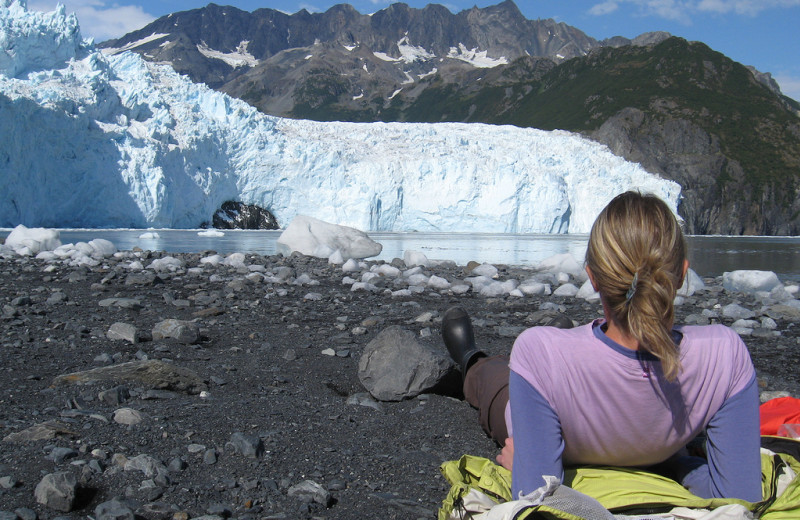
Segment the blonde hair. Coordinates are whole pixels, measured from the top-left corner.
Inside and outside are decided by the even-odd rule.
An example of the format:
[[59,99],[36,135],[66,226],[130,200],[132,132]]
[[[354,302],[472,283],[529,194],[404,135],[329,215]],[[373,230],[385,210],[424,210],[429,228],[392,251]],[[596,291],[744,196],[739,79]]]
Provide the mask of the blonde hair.
[[682,283],[686,253],[686,243],[679,224],[669,207],[658,197],[634,192],[626,192],[615,197],[602,211],[593,224],[586,255],[586,263],[592,274],[594,282],[611,320],[624,332],[638,341],[640,346],[660,359],[665,377],[670,381],[674,380],[680,370],[679,352],[671,334],[674,318],[674,298]]

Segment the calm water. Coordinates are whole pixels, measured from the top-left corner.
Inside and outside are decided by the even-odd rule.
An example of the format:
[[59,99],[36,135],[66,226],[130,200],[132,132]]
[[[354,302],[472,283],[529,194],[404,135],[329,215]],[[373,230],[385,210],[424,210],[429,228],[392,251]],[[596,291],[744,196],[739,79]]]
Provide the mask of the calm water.
[[[376,258],[387,260],[402,256],[405,250],[419,250],[432,259],[448,259],[462,265],[472,260],[483,262],[513,265],[534,265],[546,258],[558,253],[569,253],[581,261],[585,253],[587,235],[478,234],[466,233],[369,233],[370,237],[383,245],[383,252]],[[691,267],[702,276],[717,276],[726,271],[749,269],[774,271],[784,280],[800,281],[800,237],[760,237],[688,236]],[[145,230],[65,229],[60,231],[62,244],[101,238],[109,240],[121,250],[128,250],[138,246],[143,249],[173,252],[195,252],[214,250],[221,254],[236,252],[249,252],[267,255],[276,254],[276,241],[282,231],[225,231],[222,237],[198,237],[198,230]],[[156,232],[160,237],[151,239],[138,238],[145,232]],[[4,238],[11,230],[1,229],[0,237]]]

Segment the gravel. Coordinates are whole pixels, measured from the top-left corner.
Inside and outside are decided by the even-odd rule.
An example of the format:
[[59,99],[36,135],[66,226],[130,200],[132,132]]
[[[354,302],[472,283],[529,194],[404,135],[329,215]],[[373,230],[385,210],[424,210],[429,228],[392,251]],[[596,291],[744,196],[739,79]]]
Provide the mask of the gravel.
[[[492,354],[508,352],[515,336],[522,328],[536,325],[563,311],[578,324],[601,316],[600,303],[568,295],[486,296],[464,289],[469,268],[448,264],[420,270],[436,284],[423,289],[383,274],[360,285],[342,283],[345,276],[360,280],[360,275],[315,258],[247,255],[238,267],[200,263],[213,252],[179,255],[135,250],[109,258],[96,267],[65,265],[21,257],[0,259],[0,518],[129,518],[164,519],[217,518],[294,519],[433,518],[449,487],[438,471],[440,464],[466,453],[493,458],[498,450],[477,425],[476,414],[453,389],[392,402],[375,400],[360,383],[357,365],[368,343],[389,327],[399,326],[415,335],[418,340],[444,352],[440,337],[441,314],[452,305],[464,306],[473,318],[480,347]],[[724,291],[721,279],[705,279],[707,288],[683,300],[677,308],[678,323],[731,323],[751,313],[741,328],[758,370],[763,399],[779,395],[798,395],[797,368],[800,313],[760,297]],[[499,280],[522,280],[532,275],[529,270],[497,265]],[[159,260],[160,269],[131,270],[132,258],[145,266]],[[397,259],[390,267],[406,269]],[[364,272],[378,263],[366,262]]]

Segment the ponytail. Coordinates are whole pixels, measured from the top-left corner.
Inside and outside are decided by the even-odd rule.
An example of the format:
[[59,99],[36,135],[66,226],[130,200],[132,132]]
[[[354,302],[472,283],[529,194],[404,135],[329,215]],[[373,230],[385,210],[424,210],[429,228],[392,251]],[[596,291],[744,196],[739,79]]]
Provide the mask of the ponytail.
[[674,298],[682,282],[684,264],[686,257],[686,244],[678,222],[666,204],[655,196],[626,192],[614,198],[598,216],[592,228],[585,261],[591,272],[597,289],[609,313],[608,318],[638,342],[639,346],[660,359],[665,377],[672,382],[680,371],[679,352],[671,333],[674,322]]

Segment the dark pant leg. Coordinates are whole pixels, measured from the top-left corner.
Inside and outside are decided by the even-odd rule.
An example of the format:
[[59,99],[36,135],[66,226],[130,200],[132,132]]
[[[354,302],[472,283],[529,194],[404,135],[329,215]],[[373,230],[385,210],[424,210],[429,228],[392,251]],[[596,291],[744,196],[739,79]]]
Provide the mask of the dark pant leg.
[[486,433],[502,447],[508,437],[508,432],[505,421],[505,409],[509,399],[509,360],[507,356],[494,356],[479,359],[468,369],[464,381],[463,389],[466,401],[473,406],[478,409],[480,424]]

